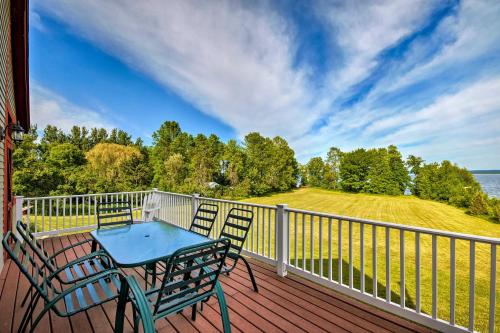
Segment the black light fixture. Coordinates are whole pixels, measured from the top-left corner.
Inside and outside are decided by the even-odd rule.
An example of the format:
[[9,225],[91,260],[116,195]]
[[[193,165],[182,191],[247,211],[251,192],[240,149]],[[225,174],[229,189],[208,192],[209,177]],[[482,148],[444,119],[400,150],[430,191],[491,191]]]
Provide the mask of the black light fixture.
[[4,140],[9,131],[13,142],[17,144],[18,143],[22,142],[23,140],[24,129],[23,129],[18,121],[17,123],[11,123],[6,126],[8,127],[2,128],[4,127],[0,126],[0,142]]

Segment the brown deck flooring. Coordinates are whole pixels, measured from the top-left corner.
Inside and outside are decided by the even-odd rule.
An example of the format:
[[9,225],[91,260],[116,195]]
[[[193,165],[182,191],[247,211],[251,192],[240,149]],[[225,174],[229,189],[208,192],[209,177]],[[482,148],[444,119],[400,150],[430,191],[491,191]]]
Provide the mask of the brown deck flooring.
[[[221,278],[229,309],[229,313],[233,332],[424,332],[429,332],[429,329],[395,316],[293,275],[283,279],[276,275],[274,268],[255,260],[250,260],[260,289],[258,294],[254,292],[244,266],[240,264],[230,276]],[[47,314],[37,328],[37,332],[75,333],[98,332],[113,332],[116,303],[112,301],[68,318],[61,318],[53,313]],[[0,332],[16,332],[24,309],[20,306],[21,300],[28,288],[28,281],[11,262],[7,261],[0,276]],[[190,320],[190,311],[157,321],[156,328],[158,332],[221,332],[221,322],[217,300],[213,298],[198,315],[196,321]],[[51,252],[90,236],[87,233],[47,239],[43,241],[46,249]],[[89,252],[90,246],[80,246],[59,257],[60,264]],[[126,326],[126,332],[132,331],[131,322],[131,314],[128,307]],[[143,286],[142,272],[138,270],[126,270],[139,278]]]

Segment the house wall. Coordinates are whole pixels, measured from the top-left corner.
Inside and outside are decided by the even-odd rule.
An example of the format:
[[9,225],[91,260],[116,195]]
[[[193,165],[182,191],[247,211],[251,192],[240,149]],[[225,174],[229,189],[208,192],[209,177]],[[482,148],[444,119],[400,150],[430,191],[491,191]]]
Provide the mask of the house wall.
[[[15,115],[15,104],[13,84],[12,55],[11,44],[11,0],[0,0],[0,125],[5,129],[7,115],[10,111],[12,115]],[[4,169],[4,160],[5,150],[4,141],[0,142],[0,192],[4,197],[4,178],[5,174]],[[4,200],[0,200],[0,229],[3,234],[4,222]],[[0,272],[3,267],[3,254],[0,257]]]

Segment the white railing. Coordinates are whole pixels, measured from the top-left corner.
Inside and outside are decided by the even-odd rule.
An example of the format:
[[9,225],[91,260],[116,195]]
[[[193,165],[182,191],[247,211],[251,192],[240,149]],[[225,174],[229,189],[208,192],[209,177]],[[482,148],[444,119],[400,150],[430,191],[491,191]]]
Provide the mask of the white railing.
[[[368,220],[289,208],[284,205],[283,212],[289,246],[284,258],[288,271],[307,278],[389,311],[443,331],[472,331],[477,330],[495,332],[498,322],[495,317],[497,286],[497,247],[500,243],[500,239],[477,236]],[[478,284],[477,272],[481,273],[481,284]],[[482,325],[476,325],[477,318],[481,318]],[[482,308],[478,310],[476,304],[480,301]],[[469,253],[468,257],[456,254]],[[445,292],[437,293],[441,287]]]
[[103,193],[97,194],[74,195],[35,197],[16,197],[16,220],[20,219],[29,224],[33,233],[38,237],[88,230],[96,228],[97,224],[96,214],[97,204],[102,202],[111,201],[121,201],[126,200],[130,202],[136,218],[140,216],[140,210],[142,209],[144,196],[151,191],[139,191],[137,192]]
[[[454,332],[493,331],[500,326],[497,300],[497,270],[498,264],[497,249],[500,239],[477,236],[349,217],[290,208],[285,204],[275,206],[261,205],[244,202],[216,199],[153,190],[160,198],[159,219],[188,228],[199,204],[204,203],[216,204],[220,210],[210,236],[217,237],[220,233],[226,216],[231,208],[243,208],[253,212],[253,223],[244,246],[244,253],[275,266],[279,275],[285,276],[288,271],[388,311],[442,331]],[[31,223],[33,229],[38,236],[54,235],[96,228],[95,203],[108,200],[129,200],[138,215],[144,196],[152,191],[133,192],[34,198],[17,197],[16,215]]]

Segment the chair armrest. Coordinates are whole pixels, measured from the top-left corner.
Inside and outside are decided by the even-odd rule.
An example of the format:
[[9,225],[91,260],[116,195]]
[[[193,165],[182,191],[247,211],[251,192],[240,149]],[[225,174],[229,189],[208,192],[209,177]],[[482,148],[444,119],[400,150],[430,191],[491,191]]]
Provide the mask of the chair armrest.
[[[126,276],[124,275],[121,280],[121,285],[119,298],[117,308],[117,314],[115,318],[115,329],[119,332],[123,331],[124,314],[127,301],[131,301],[134,307],[134,311],[137,311],[143,324],[143,331],[146,333],[151,333],[155,332],[155,326],[152,312],[144,292],[140,287],[134,276]],[[134,328],[134,330],[139,328]]]
[[53,253],[48,259],[51,260],[55,259],[57,256],[65,252],[66,251],[78,246],[88,243],[92,241],[92,239],[88,239],[81,241],[63,248]]
[[147,209],[141,209],[145,212],[149,212],[158,211],[160,210],[160,207],[155,207]]

